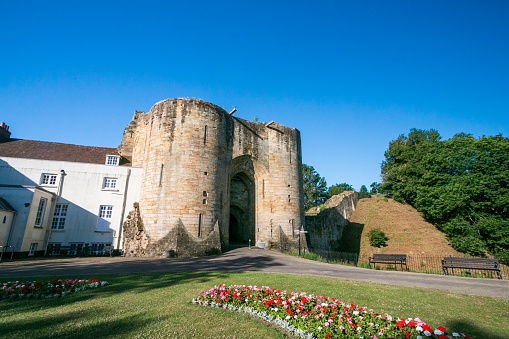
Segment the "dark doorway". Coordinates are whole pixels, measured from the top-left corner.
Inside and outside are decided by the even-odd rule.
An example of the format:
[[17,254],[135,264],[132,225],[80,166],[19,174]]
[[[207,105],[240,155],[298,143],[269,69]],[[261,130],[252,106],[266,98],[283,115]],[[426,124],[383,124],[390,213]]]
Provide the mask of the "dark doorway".
[[230,214],[229,237],[230,244],[248,244],[250,239],[253,245],[255,242],[255,223],[254,214],[255,210],[254,201],[254,181],[245,174],[243,173],[238,173],[231,178],[230,185]]

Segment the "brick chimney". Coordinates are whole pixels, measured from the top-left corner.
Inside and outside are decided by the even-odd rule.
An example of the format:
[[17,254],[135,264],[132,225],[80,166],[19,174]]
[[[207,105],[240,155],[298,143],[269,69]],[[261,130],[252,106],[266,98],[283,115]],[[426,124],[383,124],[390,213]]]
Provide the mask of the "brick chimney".
[[8,126],[3,122],[1,122],[0,125],[0,142],[8,141],[10,138],[11,133],[9,131],[9,126]]

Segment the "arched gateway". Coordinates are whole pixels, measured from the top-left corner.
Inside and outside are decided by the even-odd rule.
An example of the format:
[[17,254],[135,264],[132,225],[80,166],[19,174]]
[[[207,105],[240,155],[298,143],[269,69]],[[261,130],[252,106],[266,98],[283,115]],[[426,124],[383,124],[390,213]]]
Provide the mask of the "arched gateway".
[[119,150],[122,156],[130,159],[134,166],[143,167],[140,199],[123,228],[123,249],[125,254],[131,256],[190,256],[210,254],[223,250],[231,243],[245,243],[251,239],[253,245],[279,246],[295,239],[295,232],[303,223],[303,206],[300,135],[298,130],[285,127],[276,123],[254,123],[234,117],[219,107],[203,101],[191,99],[171,99],[156,103],[148,113],[136,112],[130,124],[126,127]]

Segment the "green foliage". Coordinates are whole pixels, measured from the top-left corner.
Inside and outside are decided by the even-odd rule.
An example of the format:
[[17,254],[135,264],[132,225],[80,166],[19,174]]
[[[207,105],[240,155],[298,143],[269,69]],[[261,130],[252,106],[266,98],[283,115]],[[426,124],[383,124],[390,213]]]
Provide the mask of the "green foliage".
[[258,122],[259,120],[259,118],[257,116],[256,114],[252,121],[254,122]]
[[382,185],[377,182],[372,182],[370,186],[371,190],[370,189],[370,194],[378,194],[382,193],[380,187]]
[[358,199],[370,198],[371,196],[368,192],[368,191],[365,185],[362,185],[358,194]]
[[382,165],[383,189],[390,193],[395,200],[408,203],[417,208],[427,220],[437,225],[438,228],[447,234],[451,243],[457,250],[473,255],[484,255],[490,252],[507,263],[509,258],[509,139],[498,135],[476,139],[470,134],[460,133],[445,141],[441,141],[437,131],[425,131],[412,129],[407,137],[402,135],[390,143]]
[[345,191],[352,191],[354,190],[351,185],[350,185],[345,182],[345,183],[336,184],[330,187],[329,187],[327,195],[328,198],[330,198],[335,195],[339,194]]
[[389,239],[385,234],[380,228],[376,228],[369,231],[368,235],[371,246],[376,247],[378,248],[387,246],[387,242]]
[[304,206],[305,210],[306,210],[312,207],[315,207],[324,203],[327,197],[327,184],[324,178],[321,177],[314,168],[315,167],[304,164],[302,166],[303,175],[304,193]]

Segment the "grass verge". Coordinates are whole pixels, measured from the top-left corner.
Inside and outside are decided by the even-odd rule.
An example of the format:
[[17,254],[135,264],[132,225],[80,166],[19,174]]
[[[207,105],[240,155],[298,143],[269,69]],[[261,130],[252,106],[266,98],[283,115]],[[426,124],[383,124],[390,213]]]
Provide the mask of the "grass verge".
[[[273,328],[241,314],[218,309],[212,309],[191,304],[191,299],[214,285],[225,284],[265,285],[289,291],[304,292],[335,297],[343,301],[378,310],[382,309],[393,316],[406,317],[419,317],[432,327],[443,326],[448,330],[460,331],[474,338],[491,338],[496,339],[509,338],[509,300],[458,294],[441,291],[383,285],[371,283],[316,277],[262,273],[199,272],[195,273],[157,273],[143,274],[101,275],[85,277],[108,281],[112,285],[96,290],[87,290],[58,299],[38,300],[0,300],[0,338],[74,338],[78,337],[111,338],[150,338],[154,337],[185,338],[191,337],[214,338],[283,338],[284,334]],[[40,281],[46,281],[58,277],[29,279]],[[61,276],[57,278],[81,278]]]

